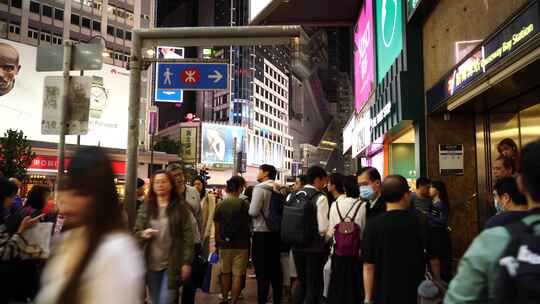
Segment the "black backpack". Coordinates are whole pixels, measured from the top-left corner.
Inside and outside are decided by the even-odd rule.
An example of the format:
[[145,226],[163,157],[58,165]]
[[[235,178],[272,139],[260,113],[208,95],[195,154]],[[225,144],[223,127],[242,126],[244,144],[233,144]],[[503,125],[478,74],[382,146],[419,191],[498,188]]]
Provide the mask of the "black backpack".
[[270,231],[275,232],[280,232],[281,228],[284,206],[286,201],[285,197],[279,192],[273,190],[273,188],[268,189],[271,193],[268,209],[269,210],[268,215],[265,215],[263,210],[261,213],[266,225]]
[[282,223],[281,228],[281,238],[284,243],[297,247],[306,247],[310,246],[314,239],[318,234],[317,211],[315,202],[314,201],[317,196],[323,194],[314,188],[304,188],[294,193],[288,203],[284,206]]
[[241,225],[240,225],[243,215],[244,217],[243,211],[246,203],[243,199],[240,208],[235,212],[233,212],[232,216],[228,219],[223,220],[220,226],[220,238],[225,244],[229,244],[235,239],[236,235],[240,229]]
[[500,304],[506,304],[517,303],[521,304],[540,303],[540,235],[535,235],[534,227],[540,223],[540,219],[528,225],[521,221],[505,226],[511,237],[510,242],[499,260],[501,268],[495,283],[495,303]]

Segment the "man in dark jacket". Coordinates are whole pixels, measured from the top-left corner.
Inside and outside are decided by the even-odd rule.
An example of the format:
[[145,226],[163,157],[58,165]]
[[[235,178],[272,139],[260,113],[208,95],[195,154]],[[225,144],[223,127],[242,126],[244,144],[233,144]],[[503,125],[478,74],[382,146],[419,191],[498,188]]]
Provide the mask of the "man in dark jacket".
[[381,195],[381,176],[377,169],[372,167],[364,167],[357,173],[357,180],[360,190],[360,196],[363,200],[367,201],[366,208],[367,208],[366,213],[367,221],[385,212],[386,210],[386,204],[384,200]]

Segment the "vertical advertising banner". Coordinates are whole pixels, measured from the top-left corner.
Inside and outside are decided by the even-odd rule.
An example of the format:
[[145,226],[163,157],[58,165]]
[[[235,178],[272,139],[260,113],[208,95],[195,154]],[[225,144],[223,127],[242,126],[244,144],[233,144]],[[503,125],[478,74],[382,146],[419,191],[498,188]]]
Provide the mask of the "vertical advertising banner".
[[185,163],[193,163],[193,164],[197,163],[197,127],[184,127],[179,131],[181,132],[180,137],[180,141],[182,154],[182,158]]
[[209,164],[223,164],[232,165],[234,162],[234,138],[236,138],[237,148],[242,147],[242,143],[246,137],[246,130],[242,127],[214,124],[202,123],[202,163]]
[[372,0],[365,0],[361,10],[359,19],[355,30],[354,41],[355,45],[354,62],[355,86],[355,109],[358,114],[369,97],[373,89],[375,73],[374,68],[374,46],[373,23],[373,17]]
[[377,44],[377,76],[379,84],[383,80],[386,74],[391,67],[395,60],[399,55],[403,48],[403,4],[401,0],[376,0],[376,22]]

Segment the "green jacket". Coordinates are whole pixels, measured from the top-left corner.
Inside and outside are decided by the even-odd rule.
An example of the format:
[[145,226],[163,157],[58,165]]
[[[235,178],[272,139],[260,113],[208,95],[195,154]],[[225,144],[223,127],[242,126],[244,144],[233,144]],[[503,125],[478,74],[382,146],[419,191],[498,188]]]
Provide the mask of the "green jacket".
[[[194,251],[193,226],[190,219],[189,210],[182,204],[178,202],[173,202],[167,207],[167,211],[169,218],[169,229],[172,241],[168,264],[168,284],[170,289],[178,288],[181,284],[181,267],[184,265],[192,265]],[[151,240],[143,240],[142,235],[143,231],[151,227],[150,221],[150,217],[148,213],[148,204],[145,203],[139,208],[135,225],[134,230],[135,235],[146,255],[148,245]]]
[[[502,227],[496,227],[484,231],[478,235],[466,252],[460,262],[458,272],[456,276],[450,284],[444,302],[446,304],[469,303],[481,304],[482,303],[492,303],[494,299],[494,285],[500,268],[499,259],[508,245],[511,237],[506,228]],[[528,224],[540,219],[540,214],[533,214],[524,218],[522,221]],[[540,225],[536,225],[535,230],[536,234],[540,234]]]

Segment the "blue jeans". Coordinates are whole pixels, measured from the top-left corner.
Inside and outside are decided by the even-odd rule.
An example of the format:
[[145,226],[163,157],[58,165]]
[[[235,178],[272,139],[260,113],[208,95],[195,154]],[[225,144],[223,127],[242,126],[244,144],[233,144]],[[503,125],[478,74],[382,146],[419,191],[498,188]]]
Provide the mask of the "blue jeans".
[[176,303],[178,303],[178,296],[175,291],[168,288],[168,282],[167,269],[160,271],[148,271],[148,279],[147,283],[149,288],[150,296],[151,300],[153,304],[172,304],[176,299]]

